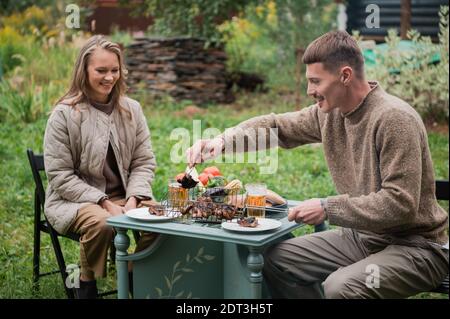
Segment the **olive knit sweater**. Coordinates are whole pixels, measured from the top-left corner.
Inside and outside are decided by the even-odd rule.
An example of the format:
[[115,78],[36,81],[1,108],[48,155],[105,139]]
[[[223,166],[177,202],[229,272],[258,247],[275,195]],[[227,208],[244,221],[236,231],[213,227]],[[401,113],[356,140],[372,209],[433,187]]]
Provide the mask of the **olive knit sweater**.
[[236,139],[246,139],[245,148],[254,147],[258,137],[249,131],[255,128],[277,128],[278,145],[287,149],[310,143],[322,143],[329,170],[337,191],[340,195],[327,197],[327,211],[329,222],[336,225],[355,229],[359,231],[390,235],[398,238],[407,239],[411,236],[423,238],[428,241],[443,244],[447,242],[448,215],[444,209],[440,207],[435,198],[435,181],[432,161],[428,144],[427,133],[421,118],[413,108],[404,101],[387,93],[375,82],[370,82],[372,89],[360,105],[347,114],[342,114],[337,108],[327,114],[321,112],[317,105],[313,105],[296,112],[260,116],[243,122],[236,127],[228,130],[222,135],[225,141],[225,150],[230,150]]

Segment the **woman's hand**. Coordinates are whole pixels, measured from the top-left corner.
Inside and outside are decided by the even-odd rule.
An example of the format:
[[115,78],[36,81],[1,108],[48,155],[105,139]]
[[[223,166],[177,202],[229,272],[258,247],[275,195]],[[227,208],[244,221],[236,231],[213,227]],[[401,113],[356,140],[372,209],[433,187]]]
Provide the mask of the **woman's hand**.
[[288,219],[290,221],[294,221],[298,223],[303,223],[311,225],[318,225],[322,223],[327,217],[325,212],[321,204],[320,199],[310,199],[312,200],[307,200],[289,210]]
[[112,216],[116,216],[121,215],[125,212],[124,207],[122,207],[113,203],[113,202],[107,199],[103,201],[102,201],[100,205],[103,209],[107,210]]
[[128,200],[125,206],[124,205],[124,210],[125,212],[129,210],[134,209],[136,208],[138,203],[137,204],[137,199],[133,196],[131,196]]

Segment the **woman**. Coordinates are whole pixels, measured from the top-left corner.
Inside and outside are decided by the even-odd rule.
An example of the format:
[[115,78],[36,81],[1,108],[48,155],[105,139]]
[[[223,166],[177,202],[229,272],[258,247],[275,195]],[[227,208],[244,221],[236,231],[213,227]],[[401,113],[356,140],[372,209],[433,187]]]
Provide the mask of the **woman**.
[[[126,87],[125,80],[126,71],[124,67],[122,54],[118,45],[107,40],[102,36],[92,36],[81,50],[76,61],[74,72],[69,91],[58,101],[47,123],[44,140],[44,156],[46,171],[49,183],[46,194],[45,213],[50,224],[60,233],[74,232],[80,234],[80,258],[81,264],[80,287],[76,289],[76,295],[80,298],[95,298],[97,294],[96,278],[106,276],[106,265],[107,253],[113,237],[113,229],[105,223],[108,217],[119,215],[130,209],[136,208],[142,200],[152,200],[151,184],[154,177],[156,164],[150,141],[150,133],[142,110],[138,102],[125,96]],[[136,249],[142,249],[151,236],[143,236]]]

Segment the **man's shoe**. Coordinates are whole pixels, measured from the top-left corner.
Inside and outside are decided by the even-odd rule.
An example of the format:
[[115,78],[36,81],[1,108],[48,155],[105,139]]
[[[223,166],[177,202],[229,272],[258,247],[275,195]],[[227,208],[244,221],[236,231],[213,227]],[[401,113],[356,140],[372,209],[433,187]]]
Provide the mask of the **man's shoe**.
[[75,288],[75,297],[78,299],[96,299],[98,295],[98,291],[96,283],[96,280],[90,281],[84,281],[80,280],[80,286],[79,288]]

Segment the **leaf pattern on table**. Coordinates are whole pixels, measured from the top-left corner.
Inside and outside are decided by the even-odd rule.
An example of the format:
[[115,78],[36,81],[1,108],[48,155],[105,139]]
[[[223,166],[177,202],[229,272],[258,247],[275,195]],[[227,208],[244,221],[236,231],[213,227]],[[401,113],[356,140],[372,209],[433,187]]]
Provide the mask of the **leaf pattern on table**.
[[214,260],[216,256],[205,254],[205,247],[200,247],[196,254],[197,255],[192,256],[188,253],[183,259],[175,262],[172,268],[172,272],[169,274],[164,276],[166,287],[167,288],[155,287],[154,288],[157,294],[157,298],[163,299],[174,298],[184,298],[188,299],[195,298],[192,296],[192,292],[188,292],[182,291],[176,293],[174,287],[177,282],[181,281],[184,275],[188,273],[193,273],[194,271],[191,266],[196,263],[201,264]]

